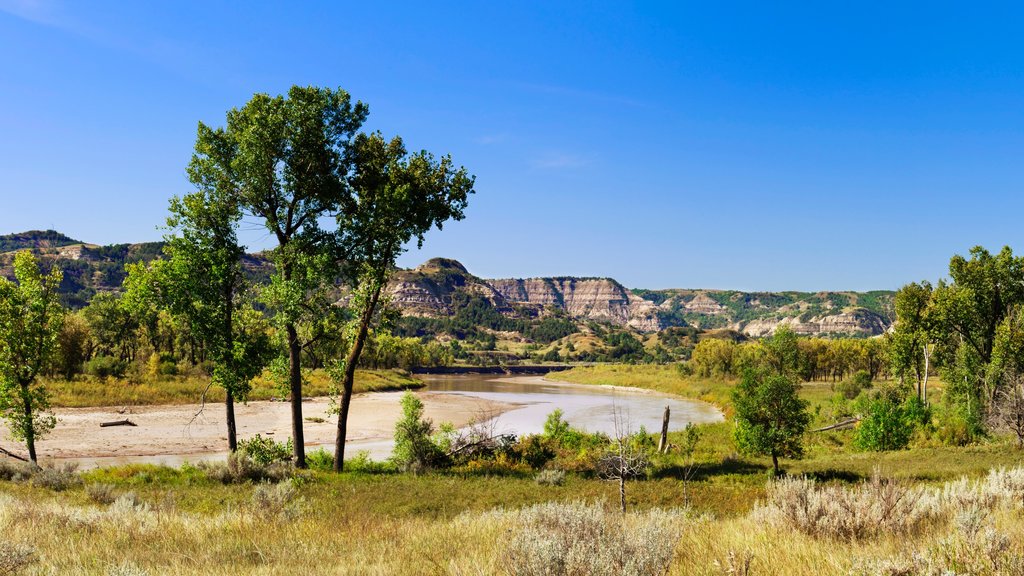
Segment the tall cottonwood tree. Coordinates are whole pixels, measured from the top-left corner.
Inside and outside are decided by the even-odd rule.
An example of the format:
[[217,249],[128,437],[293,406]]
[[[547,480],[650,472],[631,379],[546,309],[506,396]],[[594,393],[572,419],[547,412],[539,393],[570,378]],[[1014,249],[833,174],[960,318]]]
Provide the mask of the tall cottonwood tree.
[[0,276],[0,413],[7,422],[13,437],[25,442],[30,462],[37,463],[35,441],[54,427],[56,420],[48,413],[49,403],[47,389],[36,380],[56,349],[64,314],[57,291],[62,279],[62,272],[54,267],[47,276],[41,273],[35,258],[28,250],[16,254],[14,261],[15,283]]
[[309,295],[336,277],[335,263],[341,260],[335,235],[320,228],[321,217],[338,214],[349,193],[347,178],[351,165],[351,139],[367,117],[367,105],[353,101],[345,90],[294,86],[285,97],[256,94],[242,108],[229,110],[225,127],[215,129],[201,123],[189,176],[218,187],[247,216],[258,219],[278,243],[270,254],[277,270],[265,295],[284,338],[287,360],[287,377],[291,398],[292,433],[296,467],[305,467],[302,402],[301,342],[297,327],[302,319],[316,313],[308,307]]
[[355,285],[356,297],[352,299],[355,318],[347,353],[341,366],[340,401],[334,465],[336,471],[343,470],[347,420],[352,395],[355,370],[381,299],[381,294],[398,257],[413,238],[422,247],[425,234],[434,227],[441,229],[447,220],[462,220],[475,180],[463,167],[456,168],[448,155],[438,160],[426,151],[409,154],[401,138],[386,139],[379,133],[357,135],[352,147],[354,171],[349,181],[352,190],[337,217],[339,233],[347,260],[345,269],[349,280]]

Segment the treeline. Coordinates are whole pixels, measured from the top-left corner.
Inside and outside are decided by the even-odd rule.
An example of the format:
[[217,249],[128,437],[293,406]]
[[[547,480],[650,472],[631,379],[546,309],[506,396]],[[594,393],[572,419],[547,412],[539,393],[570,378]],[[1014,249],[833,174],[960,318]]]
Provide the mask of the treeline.
[[[860,371],[866,372],[872,380],[888,378],[890,373],[890,338],[884,336],[870,339],[849,339],[801,338],[796,339],[794,366],[796,375],[803,381],[842,381]],[[764,341],[737,342],[718,338],[704,338],[694,347],[689,364],[690,369],[696,374],[704,377],[719,376],[740,377],[748,369],[762,364],[768,352]]]

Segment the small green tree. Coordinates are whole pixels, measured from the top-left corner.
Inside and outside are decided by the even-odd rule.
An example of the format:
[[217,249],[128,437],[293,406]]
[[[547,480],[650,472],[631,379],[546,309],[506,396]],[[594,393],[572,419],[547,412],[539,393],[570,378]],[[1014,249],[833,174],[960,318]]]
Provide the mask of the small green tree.
[[905,398],[899,389],[894,387],[881,390],[867,401],[863,418],[857,427],[854,439],[854,445],[861,450],[878,451],[900,450],[907,447],[916,427],[929,419],[928,411],[923,401],[915,395]]
[[778,457],[799,458],[803,457],[803,436],[810,422],[810,416],[807,410],[808,403],[797,396],[798,387],[791,377],[777,374],[769,375],[748,370],[732,393],[736,421],[735,438],[738,447],[743,453],[771,456],[776,475],[780,472]]
[[395,444],[392,460],[401,470],[418,472],[440,464],[444,459],[445,455],[433,440],[434,427],[432,421],[423,417],[423,404],[413,393],[405,392],[401,400],[402,418],[396,423],[394,436]]
[[53,428],[57,421],[48,413],[49,403],[47,389],[36,380],[56,349],[64,314],[57,291],[62,279],[61,271],[55,268],[46,276],[41,273],[34,256],[28,250],[16,254],[14,261],[15,283],[0,276],[0,413],[7,422],[13,437],[24,441],[32,464],[37,462],[35,440]]

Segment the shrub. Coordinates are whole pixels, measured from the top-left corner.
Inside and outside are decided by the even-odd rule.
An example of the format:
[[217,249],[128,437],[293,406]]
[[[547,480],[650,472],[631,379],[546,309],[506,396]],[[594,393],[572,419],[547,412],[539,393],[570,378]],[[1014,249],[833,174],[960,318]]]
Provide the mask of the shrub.
[[31,481],[32,485],[56,491],[62,491],[79,484],[81,480],[77,473],[77,463],[67,462],[56,466],[52,465],[36,468],[31,472]]
[[202,471],[210,478],[225,484],[252,481],[256,482],[261,481],[280,482],[290,478],[294,471],[291,462],[277,461],[266,465],[258,464],[249,456],[240,451],[228,455],[226,462],[199,462],[196,467]]
[[403,416],[395,425],[395,446],[391,460],[400,470],[418,472],[443,464],[446,459],[446,455],[431,437],[434,430],[432,421],[423,417],[423,404],[417,397],[409,392],[405,392],[401,400]]
[[114,502],[116,498],[115,486],[107,483],[90,483],[85,486],[85,492],[91,501],[100,504],[108,505]]
[[35,550],[31,546],[0,541],[0,574],[5,575],[14,575],[18,574],[37,561]]
[[555,458],[556,454],[552,446],[552,442],[546,438],[538,435],[531,435],[521,438],[513,447],[513,453],[523,462],[535,469],[540,469],[551,460]]
[[306,453],[306,461],[309,468],[313,470],[329,471],[333,469],[334,456],[323,448],[322,448]]
[[596,505],[545,503],[512,513],[511,535],[502,553],[502,562],[508,574],[515,576],[552,576],[593,574],[631,576],[662,574],[667,573],[682,526],[679,515],[655,509],[641,515],[608,513]]
[[240,440],[238,443],[238,452],[247,456],[256,464],[260,466],[267,466],[275,462],[287,461],[291,459],[293,451],[292,441],[290,438],[285,442],[278,442],[270,438],[265,438],[258,434],[247,440]]
[[564,482],[566,475],[564,471],[556,469],[549,469],[547,470],[543,470],[536,475],[535,482],[540,485],[549,486],[561,486]]
[[915,396],[902,401],[897,390],[890,389],[877,394],[875,398],[868,401],[865,415],[856,430],[854,445],[859,449],[873,451],[899,450],[907,447],[913,434],[915,428],[930,420],[930,415],[926,406]]
[[768,485],[767,501],[756,512],[769,523],[789,528],[812,536],[850,540],[885,535],[899,535],[911,532],[938,513],[923,489],[907,487],[893,480],[883,478],[876,472],[871,479],[853,487],[819,486],[813,480],[805,478],[788,478],[775,481]]
[[293,480],[276,484],[262,483],[256,486],[253,492],[251,502],[256,516],[266,519],[292,520],[301,513],[301,501],[298,497],[296,488]]
[[127,364],[111,356],[97,356],[84,363],[84,370],[86,374],[99,378],[120,377],[124,375],[127,369]]

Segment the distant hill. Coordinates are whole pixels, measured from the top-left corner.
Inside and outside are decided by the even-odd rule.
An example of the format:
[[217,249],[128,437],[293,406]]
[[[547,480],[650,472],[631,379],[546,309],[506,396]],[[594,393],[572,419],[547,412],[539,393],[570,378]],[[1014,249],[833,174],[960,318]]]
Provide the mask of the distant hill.
[[25,232],[0,236],[0,253],[21,250],[28,248],[32,249],[43,248],[53,248],[83,243],[53,230],[47,230],[43,231],[35,230]]
[[781,293],[678,289],[662,290],[629,290],[613,279],[562,277],[486,280],[474,276],[458,261],[437,257],[416,268],[397,272],[390,287],[392,301],[407,316],[431,318],[461,317],[460,310],[470,305],[479,317],[486,308],[507,317],[530,319],[558,312],[573,320],[603,322],[648,333],[675,327],[691,327],[703,330],[729,329],[749,336],[759,337],[772,333],[780,325],[787,325],[800,335],[872,336],[883,333],[891,323],[892,291],[858,292]]
[[[411,320],[406,325],[417,334],[463,333],[467,330],[514,334],[525,340],[551,340],[596,323],[624,328],[639,333],[654,333],[670,328],[731,331],[751,337],[765,336],[783,324],[804,335],[869,336],[881,334],[891,325],[893,292],[745,292],[725,290],[680,289],[657,290],[629,289],[612,278],[555,277],[520,279],[481,279],[456,260],[435,257],[413,270],[397,270],[389,287],[391,302]],[[59,265],[65,273],[61,289],[65,304],[75,309],[85,306],[95,293],[120,291],[127,263],[152,260],[161,254],[163,242],[100,246],[75,240],[53,230],[0,235],[0,275],[11,277],[14,251],[31,248],[46,266]],[[249,274],[258,281],[267,280],[273,267],[264,254],[250,254],[244,264]]]
[[[44,231],[31,231],[0,236],[0,275],[13,279],[12,265],[15,252],[27,249],[34,251],[45,270],[57,265],[63,272],[63,279],[60,290],[64,304],[73,309],[85,307],[95,294],[103,292],[119,292],[126,276],[125,265],[141,261],[149,262],[162,254],[164,242],[150,242],[130,244],[97,245],[84,243],[52,230]],[[246,255],[245,267],[258,278],[267,278],[269,263],[263,255]]]

